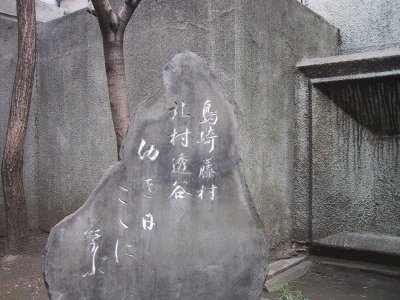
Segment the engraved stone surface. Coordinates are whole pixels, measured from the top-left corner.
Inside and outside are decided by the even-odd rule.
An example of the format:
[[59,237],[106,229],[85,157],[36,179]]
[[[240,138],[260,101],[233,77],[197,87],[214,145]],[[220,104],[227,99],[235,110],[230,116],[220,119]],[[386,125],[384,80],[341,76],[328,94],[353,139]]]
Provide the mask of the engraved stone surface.
[[85,204],[77,211],[52,228],[47,245],[44,274],[51,299],[167,299],[259,299],[265,278],[268,273],[268,248],[264,228],[256,212],[245,182],[243,166],[240,156],[239,141],[240,114],[238,108],[212,73],[203,59],[193,53],[187,52],[176,55],[165,67],[163,74],[165,89],[163,95],[149,99],[140,105],[133,117],[121,151],[122,159],[108,170]]

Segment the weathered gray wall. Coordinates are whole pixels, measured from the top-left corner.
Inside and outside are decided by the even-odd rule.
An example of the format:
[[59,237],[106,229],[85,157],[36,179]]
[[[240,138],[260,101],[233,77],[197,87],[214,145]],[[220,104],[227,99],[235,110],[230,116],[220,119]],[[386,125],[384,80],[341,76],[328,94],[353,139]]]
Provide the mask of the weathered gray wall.
[[3,15],[12,16],[16,16],[16,1],[10,0],[3,0],[0,5],[0,13]]
[[381,137],[373,134],[348,115],[329,98],[314,88],[312,98],[312,108],[313,112],[312,123],[312,147],[313,177],[312,188],[313,236],[314,240],[336,233],[344,231],[357,232],[369,232],[395,235],[400,236],[400,224],[399,220],[400,210],[400,178],[399,174],[400,166],[399,158],[400,148],[398,136],[388,137]]
[[[36,14],[36,18],[37,22],[46,22],[58,18],[62,17],[65,13],[65,11],[53,4],[50,4],[40,0],[35,0]],[[8,17],[16,18],[17,13],[16,10],[16,1],[12,0],[0,0],[0,15]]]
[[300,71],[296,101],[296,124],[307,138],[299,141],[295,161],[298,165],[297,180],[302,183],[305,193],[299,193],[300,197],[296,211],[308,212],[310,222],[304,225],[295,217],[297,236],[304,236],[315,241],[333,234],[346,231],[360,233],[368,233],[400,236],[400,230],[400,184],[399,139],[400,107],[399,103],[400,87],[399,69],[400,65],[400,49],[353,54],[315,59],[304,59],[297,64]]
[[112,126],[107,98],[106,84],[101,47],[97,37],[96,24],[89,14],[82,13],[73,15],[47,23],[38,26],[39,53],[38,88],[39,99],[38,104],[38,143],[37,170],[39,227],[47,230],[66,215],[78,208],[89,194],[105,168],[115,160]]
[[[336,29],[296,1],[242,1],[238,7],[236,58],[236,100],[240,106],[244,117],[242,138],[244,147],[244,160],[246,168],[246,178],[256,206],[267,229],[273,251],[280,252],[288,247],[293,234],[292,215],[298,213],[291,208],[297,201],[297,195],[293,193],[293,170],[294,124],[295,64],[301,58],[336,54],[338,41],[338,33]],[[300,218],[307,219],[307,214],[302,214]]]
[[[40,79],[39,126],[38,174],[40,227],[47,230],[66,215],[77,209],[87,198],[105,170],[116,161],[116,147],[108,99],[101,40],[96,18],[84,11],[80,11],[58,20],[39,26]],[[207,58],[211,48],[211,34],[207,5],[180,0],[178,1],[147,1],[138,8],[126,31],[125,52],[128,91],[131,111],[141,102],[158,92],[162,88],[161,73],[162,67],[174,54],[186,49],[192,50]]]
[[[16,20],[5,16],[0,16],[0,153],[2,157],[6,134],[10,104],[11,95],[13,86],[16,63],[17,45],[17,24]],[[35,195],[35,162],[35,112],[36,102],[35,98],[36,94],[34,83],[34,88],[31,106],[26,143],[24,166],[24,186],[27,204],[29,228],[37,228],[38,224],[37,207],[37,199]],[[5,235],[6,231],[6,227],[3,190],[1,180],[0,181],[0,236]]]
[[[274,253],[286,249],[292,234],[292,204],[297,200],[292,190],[293,180],[294,85],[295,63],[303,56],[313,57],[335,54],[337,50],[338,38],[337,30],[311,11],[294,0],[281,1],[249,0],[227,0],[199,2],[192,0],[149,0],[141,3],[127,29],[125,43],[128,89],[131,111],[140,102],[157,93],[162,86],[161,69],[178,51],[191,50],[206,59],[213,70],[239,105],[243,114],[243,152],[247,181],[253,198],[268,231]],[[96,19],[84,11],[80,11],[58,20],[39,25],[38,113],[37,162],[37,191],[39,224],[40,228],[47,230],[66,215],[74,211],[85,201],[106,168],[116,161],[115,144],[107,93],[100,34]]]
[[341,32],[342,44],[341,48],[343,53],[348,53],[377,50],[396,47],[400,47],[400,1],[396,0],[381,0],[377,1],[371,0],[307,0],[307,6],[327,20],[331,24],[338,28]]

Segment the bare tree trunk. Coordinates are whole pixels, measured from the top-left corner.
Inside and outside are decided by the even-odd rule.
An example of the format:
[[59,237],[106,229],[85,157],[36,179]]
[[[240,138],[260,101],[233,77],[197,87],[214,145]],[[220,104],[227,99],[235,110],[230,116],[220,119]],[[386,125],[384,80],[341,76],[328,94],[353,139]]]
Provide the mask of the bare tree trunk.
[[123,51],[123,42],[125,29],[134,11],[141,0],[126,0],[121,10],[118,15],[114,13],[108,0],[91,0],[95,10],[95,14],[98,18],[99,25],[102,33],[106,72],[107,76],[109,98],[117,144],[118,160],[120,160],[120,156],[119,152],[129,124],[129,113],[126,83],[125,67]]
[[27,232],[28,228],[26,204],[24,195],[23,182],[23,168],[24,148],[33,84],[34,74],[36,62],[36,27],[35,0],[17,0],[18,34],[18,54],[16,70],[11,100],[10,111],[1,171],[3,188],[5,199],[5,207],[8,239],[6,252],[11,253],[20,253],[26,251],[27,241]]
[[128,100],[126,88],[126,83],[125,68],[123,52],[123,41],[116,39],[114,40],[113,34],[109,34],[107,37],[103,37],[103,42],[105,62],[108,86],[109,99],[110,103],[114,127],[117,143],[118,161],[120,158],[119,153],[122,142],[126,134],[129,123],[129,115]]

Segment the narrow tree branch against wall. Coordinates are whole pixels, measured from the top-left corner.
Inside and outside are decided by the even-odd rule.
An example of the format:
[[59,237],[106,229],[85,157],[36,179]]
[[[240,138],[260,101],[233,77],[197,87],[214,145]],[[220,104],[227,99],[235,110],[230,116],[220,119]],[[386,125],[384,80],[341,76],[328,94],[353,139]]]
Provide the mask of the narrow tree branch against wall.
[[125,1],[124,5],[118,15],[120,21],[121,27],[122,32],[124,32],[127,25],[134,11],[137,7],[139,4],[141,0],[131,1],[133,0],[129,1]]
[[20,253],[26,251],[27,241],[27,213],[23,185],[23,170],[24,148],[33,84],[34,74],[36,63],[36,50],[37,46],[36,27],[35,0],[17,0],[18,36],[18,54],[16,70],[11,99],[10,112],[7,130],[1,170],[5,205],[7,232],[7,247],[6,251],[9,253]]
[[125,65],[123,51],[123,42],[125,29],[133,13],[141,0],[126,0],[119,13],[117,14],[113,11],[112,7],[108,0],[91,0],[98,20],[102,35],[105,63],[107,78],[109,97],[113,121],[117,142],[118,161],[120,158],[119,152],[129,124],[129,114],[126,81]]

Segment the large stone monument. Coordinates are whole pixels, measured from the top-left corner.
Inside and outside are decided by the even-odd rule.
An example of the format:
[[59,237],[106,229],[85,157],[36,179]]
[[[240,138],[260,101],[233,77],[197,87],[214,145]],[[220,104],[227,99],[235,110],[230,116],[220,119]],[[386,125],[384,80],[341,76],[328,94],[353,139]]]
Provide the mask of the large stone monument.
[[163,95],[146,101],[140,105],[133,117],[121,151],[121,160],[109,169],[85,204],[77,211],[63,220],[52,229],[48,241],[44,273],[51,299],[225,299],[229,300],[258,299],[261,294],[264,280],[268,272],[267,263],[268,250],[264,228],[251,200],[245,181],[239,146],[239,111],[204,61],[194,53],[187,52],[177,55],[166,66],[163,73],[165,91]]

